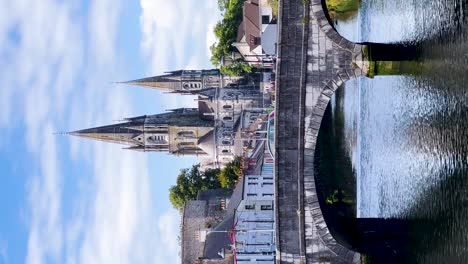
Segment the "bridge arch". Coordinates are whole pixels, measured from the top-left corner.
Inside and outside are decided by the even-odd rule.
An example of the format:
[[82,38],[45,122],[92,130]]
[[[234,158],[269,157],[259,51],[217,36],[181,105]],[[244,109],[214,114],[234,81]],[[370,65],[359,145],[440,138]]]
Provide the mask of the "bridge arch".
[[316,19],[318,25],[328,38],[335,42],[339,47],[356,52],[360,51],[359,47],[354,50],[357,44],[345,38],[338,33],[334,27],[328,12],[328,9],[326,4],[326,0],[310,0],[310,11],[309,15],[312,19]]
[[[333,255],[335,260],[347,263],[352,259],[355,263],[359,261],[359,254],[345,247],[336,241],[329,230],[325,220],[319,200],[317,186],[317,182],[315,176],[315,151],[320,127],[327,107],[336,90],[349,80],[359,77],[359,75],[343,75],[337,75],[328,81],[321,89],[320,94],[315,102],[309,102],[306,98],[304,121],[304,170],[303,174],[304,182],[304,226],[306,235],[316,233],[323,246]],[[314,236],[305,236],[307,259],[313,260],[315,257],[313,247],[317,244]]]

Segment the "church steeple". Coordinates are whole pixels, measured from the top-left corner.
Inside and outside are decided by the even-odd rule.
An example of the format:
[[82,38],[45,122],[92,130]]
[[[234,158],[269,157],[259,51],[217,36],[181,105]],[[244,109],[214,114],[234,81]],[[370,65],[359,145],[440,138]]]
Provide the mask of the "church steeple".
[[211,134],[214,126],[213,120],[202,119],[197,109],[189,108],[180,108],[161,114],[146,116],[135,117],[126,119],[127,122],[81,130],[68,133],[68,134],[85,138],[119,144],[128,145],[127,149],[139,151],[162,151],[177,155],[204,155],[211,154],[212,150],[206,150],[207,140],[207,135]]
[[123,123],[111,125],[92,128],[75,131],[67,133],[67,134],[84,138],[102,141],[121,144],[129,145],[133,146],[139,144],[138,137],[144,129],[141,124],[133,124],[130,122],[126,122],[128,123]]
[[164,75],[150,77],[123,82],[122,83],[130,85],[135,85],[155,89],[157,89],[169,92],[175,92],[181,90],[181,81],[180,76],[182,75],[178,72],[170,72]]
[[149,88],[162,90],[168,92],[186,94],[193,94],[203,90],[216,88],[220,87],[221,75],[218,69],[211,70],[181,70],[169,72],[163,75],[128,81],[123,83],[132,85],[136,85]]

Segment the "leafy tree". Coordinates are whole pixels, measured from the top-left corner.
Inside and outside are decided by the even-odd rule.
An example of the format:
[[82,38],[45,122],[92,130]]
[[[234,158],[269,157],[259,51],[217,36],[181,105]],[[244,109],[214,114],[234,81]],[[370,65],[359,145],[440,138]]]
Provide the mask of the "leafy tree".
[[279,3],[278,0],[268,0],[268,2],[272,8],[273,15],[276,17],[278,16]]
[[236,159],[226,165],[222,170],[216,169],[204,171],[203,175],[199,170],[200,165],[194,165],[189,169],[182,169],[177,177],[176,184],[169,189],[169,199],[174,208],[181,210],[183,209],[186,202],[190,200],[195,200],[199,192],[202,191],[221,188],[233,189],[241,174],[240,163],[240,157],[236,157]]
[[221,186],[217,178],[217,174],[219,173],[219,170],[208,170],[202,175],[199,170],[199,165],[195,165],[190,169],[185,169],[181,170],[178,176],[176,181],[176,185],[171,187],[169,190],[169,199],[174,208],[182,210],[186,201],[195,200],[199,191],[204,191],[204,190],[220,188]]
[[241,175],[240,161],[241,161],[240,157],[236,157],[236,159],[226,165],[219,173],[217,177],[218,180],[222,188],[234,188],[234,187]]
[[220,67],[220,70],[222,74],[233,76],[240,76],[247,73],[251,73],[253,68],[251,65],[243,61],[237,61],[232,64],[228,65],[224,65]]
[[223,12],[227,9],[229,2],[229,0],[218,0],[218,7],[221,12]]
[[211,46],[210,49],[212,53],[211,61],[215,66],[219,66],[221,58],[229,56],[232,51],[235,51],[235,49],[231,44],[236,41],[237,33],[238,28],[242,21],[244,0],[218,0],[218,4],[221,11],[224,11],[223,17],[222,21],[217,23],[214,29],[215,36],[217,37],[218,41]]

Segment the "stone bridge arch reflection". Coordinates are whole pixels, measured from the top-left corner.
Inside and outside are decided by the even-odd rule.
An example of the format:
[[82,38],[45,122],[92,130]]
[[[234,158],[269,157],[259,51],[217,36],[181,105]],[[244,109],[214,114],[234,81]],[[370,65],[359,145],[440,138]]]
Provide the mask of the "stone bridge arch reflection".
[[[320,205],[321,216],[313,212],[312,219],[323,219],[326,224],[326,232],[318,233],[325,238],[322,239],[329,248],[333,248],[335,242],[350,250],[373,255],[373,261],[380,263],[389,263],[390,259],[394,263],[409,263],[415,259],[411,250],[418,241],[415,233],[431,224],[429,221],[423,220],[368,218],[357,218],[355,213],[356,205],[351,199],[356,200],[356,180],[353,175],[351,161],[346,159],[340,149],[345,144],[349,144],[349,141],[343,142],[345,133],[341,131],[345,126],[340,115],[342,102],[332,98],[339,93],[344,93],[346,89],[353,89],[353,86],[347,87],[345,81],[331,96],[326,109],[321,116],[321,122],[317,137],[313,134],[306,134],[306,142],[316,141],[315,145],[311,143],[305,150],[306,159],[313,150],[314,156],[304,163],[304,171],[313,171],[315,188],[306,189],[313,186],[308,182],[305,192],[311,194],[314,190],[316,195],[306,195],[306,202],[313,206]],[[329,204],[330,195],[334,194],[337,190],[341,192],[333,203]],[[331,108],[331,102],[336,103],[333,112]],[[308,228],[319,228],[312,225]],[[305,173],[306,178],[312,176]],[[326,241],[331,241],[327,245]]]
[[[310,263],[327,261],[345,263],[359,263],[359,254],[346,248],[335,240],[328,229],[318,200],[314,175],[314,159],[317,137],[325,110],[334,92],[346,81],[367,75],[369,65],[366,56],[366,46],[351,42],[339,35],[328,21],[321,0],[280,0],[278,52],[275,139],[276,213],[277,243],[278,251],[277,258],[280,263]],[[376,44],[375,46],[386,50],[381,56],[390,60],[401,60],[406,47],[395,45]],[[372,55],[374,48],[370,48],[368,53]]]

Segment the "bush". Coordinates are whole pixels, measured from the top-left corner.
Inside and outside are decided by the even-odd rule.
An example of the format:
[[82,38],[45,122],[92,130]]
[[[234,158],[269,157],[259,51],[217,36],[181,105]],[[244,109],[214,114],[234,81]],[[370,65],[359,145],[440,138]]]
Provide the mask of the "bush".
[[231,76],[240,76],[247,73],[251,73],[253,69],[253,67],[249,64],[245,62],[241,61],[237,61],[230,65],[224,65],[220,67],[220,72],[223,74]]
[[211,46],[210,49],[212,54],[211,61],[215,66],[219,66],[222,57],[229,57],[230,55],[236,49],[232,45],[236,40],[238,28],[242,21],[243,15],[243,8],[244,0],[218,0],[219,9],[223,13],[223,20],[217,23],[214,29],[215,36],[216,36],[218,41]]
[[195,200],[199,191],[202,191],[210,189],[216,189],[222,187],[217,179],[217,175],[219,172],[219,170],[211,170],[207,171],[202,175],[199,170],[199,165],[195,165],[190,169],[185,169],[181,170],[178,176],[176,181],[176,185],[171,187],[169,190],[169,200],[175,209],[182,210],[186,202],[190,200]]

